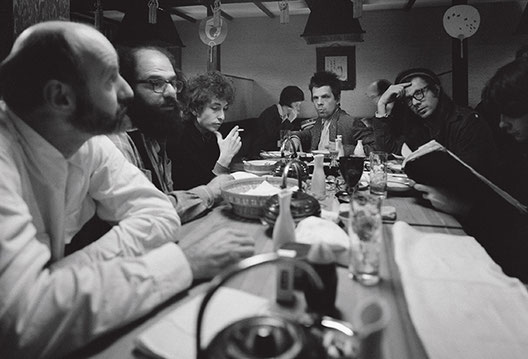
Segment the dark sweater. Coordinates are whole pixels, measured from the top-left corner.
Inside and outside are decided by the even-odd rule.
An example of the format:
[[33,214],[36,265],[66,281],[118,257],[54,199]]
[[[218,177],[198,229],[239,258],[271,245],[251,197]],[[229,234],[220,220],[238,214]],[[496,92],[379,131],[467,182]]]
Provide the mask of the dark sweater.
[[181,132],[177,137],[169,139],[167,145],[167,152],[172,164],[172,168],[173,186],[175,190],[186,190],[201,185],[209,183],[215,176],[213,170],[220,154],[220,151],[215,134],[209,132],[203,135],[197,128],[193,121],[186,121]]

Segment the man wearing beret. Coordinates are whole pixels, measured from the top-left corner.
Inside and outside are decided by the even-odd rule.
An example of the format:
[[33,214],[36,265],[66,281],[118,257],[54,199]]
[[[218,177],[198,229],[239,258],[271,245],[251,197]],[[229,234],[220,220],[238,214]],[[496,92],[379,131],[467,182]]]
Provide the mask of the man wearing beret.
[[[491,175],[497,162],[497,151],[494,144],[491,130],[485,121],[479,117],[478,113],[469,108],[456,105],[444,92],[437,74],[428,69],[422,68],[415,68],[401,72],[397,77],[394,84],[389,87],[379,99],[373,125],[377,146],[381,150],[394,153],[400,153],[403,143],[407,144],[412,151],[416,150],[420,146],[434,139],[459,157],[465,162],[484,175]],[[391,104],[398,101],[404,104],[403,111],[391,112]]]

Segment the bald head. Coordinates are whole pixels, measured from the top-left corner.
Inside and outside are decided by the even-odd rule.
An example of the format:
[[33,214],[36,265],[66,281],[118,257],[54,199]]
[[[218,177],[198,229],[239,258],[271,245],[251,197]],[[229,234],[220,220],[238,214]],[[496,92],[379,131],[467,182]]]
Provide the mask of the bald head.
[[51,80],[56,80],[76,88],[82,88],[86,76],[82,67],[103,49],[107,51],[110,47],[115,53],[111,44],[100,32],[87,25],[63,21],[50,21],[34,25],[24,30],[16,40],[10,53],[0,66],[0,90],[7,104],[18,114],[32,110],[44,103],[43,86]]
[[388,80],[384,79],[380,79],[373,82],[368,86],[366,92],[366,96],[376,105],[380,97],[387,89],[391,84]]

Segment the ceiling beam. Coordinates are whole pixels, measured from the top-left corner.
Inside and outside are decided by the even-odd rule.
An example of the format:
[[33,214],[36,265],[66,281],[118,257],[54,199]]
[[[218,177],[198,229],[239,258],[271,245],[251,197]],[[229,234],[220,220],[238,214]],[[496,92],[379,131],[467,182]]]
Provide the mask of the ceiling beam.
[[222,10],[219,12],[221,12],[221,16],[230,21],[234,20],[232,19],[234,18],[230,15],[226,13]]
[[262,2],[258,1],[253,1],[254,4],[265,14],[270,18],[275,18],[275,16]]
[[407,4],[405,5],[404,10],[408,10],[407,11],[411,10],[411,9],[414,5],[416,1],[417,0],[408,0]]
[[192,23],[196,23],[197,21],[196,19],[174,8],[168,8],[164,9],[160,7],[159,9],[162,10],[166,11],[171,14],[175,15]]

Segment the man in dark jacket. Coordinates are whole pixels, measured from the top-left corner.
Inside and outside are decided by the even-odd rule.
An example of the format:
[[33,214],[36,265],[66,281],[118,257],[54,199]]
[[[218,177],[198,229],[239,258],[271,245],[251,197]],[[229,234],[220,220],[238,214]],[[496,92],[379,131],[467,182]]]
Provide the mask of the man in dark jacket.
[[318,114],[313,126],[300,131],[293,132],[292,135],[298,147],[302,144],[302,148],[306,151],[315,150],[327,150],[336,139],[337,135],[342,135],[343,146],[346,154],[352,154],[358,140],[362,140],[364,148],[367,153],[374,147],[374,138],[371,127],[370,129],[358,118],[352,117],[340,108],[341,90],[341,82],[335,73],[323,71],[314,74],[310,81],[309,88],[311,92],[312,101]]
[[[390,86],[380,98],[378,102],[376,115],[372,123],[378,149],[393,153],[400,153],[404,142],[412,151],[416,150],[420,146],[434,139],[461,158],[465,162],[486,176],[493,174],[497,161],[497,153],[490,128],[479,116],[476,112],[468,108],[456,105],[443,91],[439,78],[431,70],[420,68],[406,70],[400,73],[395,80],[395,84]],[[399,111],[391,111],[391,104],[397,101],[401,102],[404,106],[395,106]]]
[[[524,282],[528,282],[528,261],[526,257],[528,253],[528,215],[499,196],[484,196],[472,199],[464,198],[445,189],[421,185],[415,185],[416,190],[424,192],[424,198],[430,201],[435,208],[456,216],[462,224],[465,231],[470,235],[474,236],[506,274],[517,277]],[[519,59],[500,68],[488,83],[483,92],[483,100],[500,113],[500,121],[498,125],[518,145],[515,150],[501,158],[501,162],[506,161],[509,165],[500,167],[504,169],[500,174],[501,180],[501,188],[517,199],[524,206],[528,205],[528,59]]]

